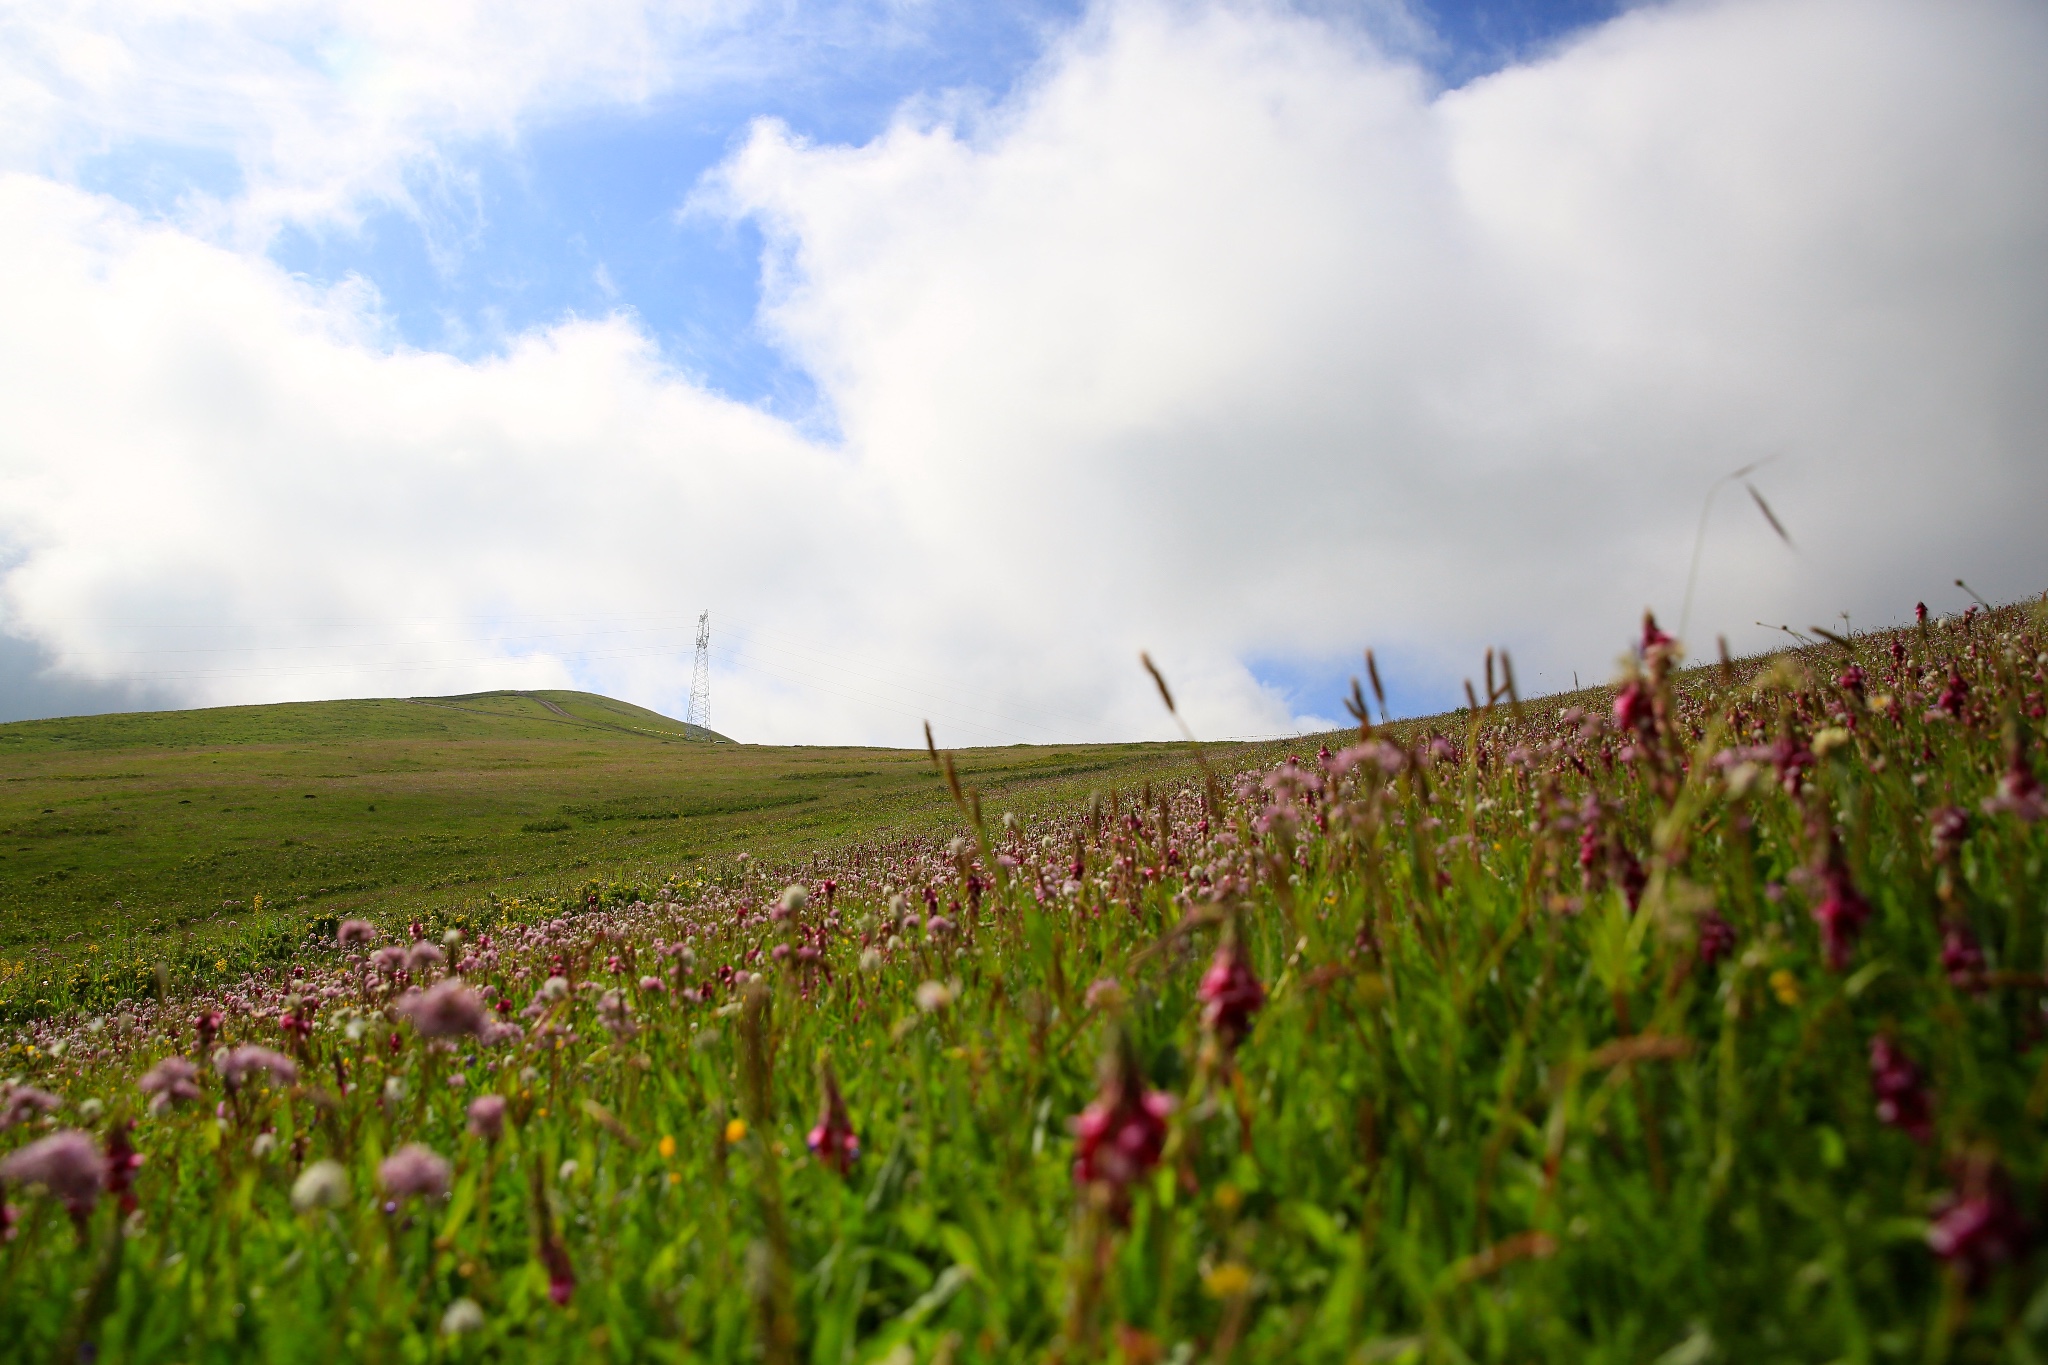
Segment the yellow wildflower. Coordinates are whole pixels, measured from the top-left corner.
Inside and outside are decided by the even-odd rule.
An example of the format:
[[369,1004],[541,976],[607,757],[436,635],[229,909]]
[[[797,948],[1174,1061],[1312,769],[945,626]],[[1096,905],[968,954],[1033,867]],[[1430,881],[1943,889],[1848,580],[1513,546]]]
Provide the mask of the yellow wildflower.
[[1789,970],[1781,968],[1772,973],[1768,979],[1770,987],[1780,1002],[1788,1007],[1795,1006],[1800,1002],[1801,996],[1797,980]]
[[1251,1270],[1241,1262],[1229,1261],[1217,1266],[1202,1277],[1203,1288],[1212,1298],[1225,1299],[1239,1297],[1250,1290],[1252,1279]]

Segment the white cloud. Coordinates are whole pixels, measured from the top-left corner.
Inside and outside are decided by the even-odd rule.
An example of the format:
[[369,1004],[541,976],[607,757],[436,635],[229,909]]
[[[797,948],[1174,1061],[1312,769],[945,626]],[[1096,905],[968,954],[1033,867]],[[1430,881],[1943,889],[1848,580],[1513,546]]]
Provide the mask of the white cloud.
[[[1729,467],[1772,454],[1766,485],[1802,547],[1793,557],[1731,498],[1719,504],[1693,634],[1759,642],[1750,621],[1889,617],[1960,573],[1994,595],[2044,587],[2037,512],[2048,486],[2048,128],[2048,16],[2019,0],[1730,0],[1637,10],[1550,58],[1445,94],[1355,33],[1264,6],[1128,4],[1100,8],[1010,101],[975,115],[911,114],[865,147],[810,146],[763,124],[702,198],[765,225],[771,245],[767,325],[821,386],[844,438],[828,446],[668,372],[629,318],[563,323],[475,364],[392,345],[367,287],[316,292],[256,260],[31,173],[0,182],[0,535],[6,620],[87,677],[133,668],[143,621],[185,615],[277,632],[274,652],[234,658],[270,672],[186,681],[194,700],[584,681],[673,707],[687,659],[536,656],[516,665],[399,674],[398,661],[499,654],[491,630],[435,625],[507,611],[611,616],[696,607],[761,627],[719,686],[714,720],[749,738],[910,740],[920,708],[1025,738],[1162,732],[1135,650],[1152,646],[1204,733],[1275,729],[1289,716],[1241,661],[1349,655],[1361,643],[1391,644],[1413,676],[1448,681],[1488,642],[1513,645],[1525,680],[1600,673],[1645,601],[1675,615],[1702,494]],[[475,136],[522,117],[540,78],[486,51],[483,94],[452,115],[421,95],[400,122],[408,137]],[[281,194],[358,194],[352,161],[281,179]],[[337,673],[308,663],[369,619],[386,655],[337,649]],[[588,68],[634,90],[632,42]],[[778,691],[773,668],[829,686]]]
[[[623,321],[573,323],[527,337],[504,358],[478,363],[384,346],[356,291],[313,292],[270,268],[76,192],[18,175],[0,181],[0,291],[11,303],[0,346],[7,419],[0,441],[0,527],[19,561],[5,579],[6,617],[79,674],[166,673],[194,700],[449,690],[485,685],[563,685],[570,673],[559,657],[522,657],[495,642],[507,631],[448,626],[498,615],[568,619],[685,612],[701,593],[734,606],[839,597],[809,555],[783,552],[790,528],[845,527],[860,556],[863,492],[844,463],[767,416],[683,384],[660,368],[647,338]],[[584,641],[600,659],[646,637]],[[232,633],[185,629],[195,623],[239,625]],[[598,662],[597,673],[618,680],[627,669]]]
[[979,126],[901,124],[865,148],[811,148],[766,124],[726,172],[724,194],[769,226],[779,247],[769,319],[828,388],[853,446],[887,469],[981,575],[972,587],[1021,612],[1054,600],[1096,629],[1137,621],[1220,652],[1334,650],[1377,636],[1430,652],[1504,638],[1551,675],[1606,658],[1643,602],[1675,610],[1702,494],[1727,469],[1780,454],[1768,477],[1805,550],[1798,561],[1725,505],[1708,558],[1698,634],[1757,639],[1751,620],[1890,614],[1960,571],[2012,593],[2039,587],[2045,565],[2030,525],[2043,488],[2048,316],[2048,97],[2030,74],[2048,51],[2044,12],[2029,5],[1771,1],[1638,10],[1551,59],[1433,98],[1413,72],[1310,22],[1256,9],[1115,5],[1070,39],[1032,90]]

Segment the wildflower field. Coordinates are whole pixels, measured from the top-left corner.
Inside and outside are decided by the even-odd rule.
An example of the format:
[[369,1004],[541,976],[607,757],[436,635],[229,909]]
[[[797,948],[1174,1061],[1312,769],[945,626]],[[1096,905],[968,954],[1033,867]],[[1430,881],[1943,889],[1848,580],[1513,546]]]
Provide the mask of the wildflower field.
[[1353,696],[1358,729],[1269,764],[1202,753],[1185,772],[1005,818],[947,753],[924,756],[955,809],[949,828],[877,834],[819,857],[721,862],[573,913],[513,905],[486,924],[348,919],[289,963],[226,985],[39,1017],[13,1036],[1,1109],[0,1357],[60,1361],[393,1360],[1129,1361],[2031,1361],[2048,1355],[2048,835],[2040,780],[2048,617],[2022,605],[1814,643],[1777,658],[1676,670],[1677,646],[1646,620],[1627,679],[1596,696],[1524,701],[1492,659],[1467,711],[1377,726],[1370,685]]

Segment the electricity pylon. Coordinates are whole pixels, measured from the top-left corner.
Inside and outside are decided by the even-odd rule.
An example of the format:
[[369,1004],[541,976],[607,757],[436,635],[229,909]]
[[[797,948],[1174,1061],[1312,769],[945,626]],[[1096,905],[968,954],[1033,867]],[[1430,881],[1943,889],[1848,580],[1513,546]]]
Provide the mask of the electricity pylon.
[[695,644],[695,654],[692,678],[685,719],[686,728],[692,726],[708,731],[709,667],[709,648],[710,636],[709,613],[707,608],[700,615]]

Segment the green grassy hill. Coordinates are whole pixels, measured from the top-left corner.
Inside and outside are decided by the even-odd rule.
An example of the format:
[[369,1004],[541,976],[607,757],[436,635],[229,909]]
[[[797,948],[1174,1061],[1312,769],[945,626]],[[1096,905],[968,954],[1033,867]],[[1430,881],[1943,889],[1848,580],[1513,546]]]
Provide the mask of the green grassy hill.
[[117,714],[28,721],[0,725],[0,763],[24,755],[61,751],[140,749],[167,750],[309,741],[452,738],[547,739],[575,730],[623,730],[662,739],[727,741],[726,737],[625,702],[577,691],[494,691],[446,697],[328,701]]
[[[113,964],[227,962],[289,947],[310,923],[337,915],[387,920],[511,898],[568,903],[596,887],[654,887],[683,867],[707,869],[741,851],[772,859],[807,856],[896,827],[911,832],[951,818],[951,805],[922,750],[745,746],[641,708],[587,693],[560,691],[288,704],[46,720],[0,725],[0,991],[61,1003],[68,978],[100,975]],[[1115,745],[996,748],[965,753],[962,767],[993,798],[1020,808],[1177,768],[1186,760],[1176,746]]]

